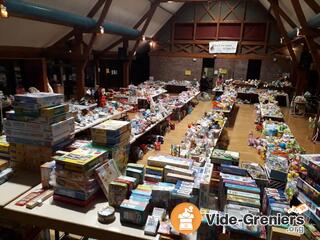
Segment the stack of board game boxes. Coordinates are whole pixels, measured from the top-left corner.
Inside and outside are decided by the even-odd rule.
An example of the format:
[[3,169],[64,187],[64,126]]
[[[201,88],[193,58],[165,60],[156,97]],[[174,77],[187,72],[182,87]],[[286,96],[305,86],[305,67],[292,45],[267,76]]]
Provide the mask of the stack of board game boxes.
[[0,159],[5,160],[10,160],[10,155],[9,150],[10,144],[7,142],[6,137],[5,135],[1,135],[0,138]]
[[7,118],[4,122],[4,127],[7,140],[10,144],[10,159],[13,166],[14,166],[38,170],[41,164],[50,160],[53,152],[62,148],[71,142],[72,140],[74,129],[74,120],[68,113],[69,105],[63,103],[63,94],[45,93],[33,93],[23,95],[21,94],[15,95],[14,110],[7,113]]
[[129,145],[131,133],[131,126],[130,122],[125,121],[113,120],[108,120],[104,122],[91,128],[91,135],[93,144],[101,146],[108,148],[109,153],[109,157],[115,160],[118,166],[120,171],[123,172],[125,168],[128,161],[129,153]]
[[238,166],[239,162],[240,155],[238,152],[228,151],[220,149],[214,149],[211,156],[211,163],[206,163],[206,171],[207,177],[203,178],[202,186],[200,190],[200,199],[201,205],[199,206],[203,208],[214,209],[219,209],[219,204],[218,197],[220,177],[221,168],[224,166],[231,165]]
[[107,151],[100,147],[96,147],[90,144],[81,147],[65,154],[58,156],[54,156],[53,159],[56,163],[56,167],[53,175],[55,180],[54,187],[54,193],[53,197],[55,201],[62,202],[79,206],[86,206],[95,199],[100,188],[96,176],[96,171],[107,159]]
[[9,162],[6,160],[4,160],[0,159],[0,185],[7,181],[9,177],[13,171],[12,168],[9,167]]
[[12,172],[12,168],[10,168],[9,162],[10,158],[9,151],[9,144],[6,140],[6,136],[5,135],[1,135],[3,136],[0,136],[0,184],[1,184],[8,180],[9,177]]
[[[243,218],[244,211],[253,215],[260,215],[261,201],[260,189],[253,178],[247,176],[247,171],[239,167],[231,165],[222,165],[221,166],[219,191],[220,209],[226,213],[235,216],[239,219]],[[262,230],[260,226],[252,226],[244,224],[231,225],[226,228],[232,232],[240,232],[246,234],[252,235],[257,237],[261,235]]]
[[157,182],[163,181],[171,183],[176,183],[180,180],[181,181],[194,182],[194,173],[192,169],[193,161],[192,159],[183,158],[166,155],[159,155],[155,156],[150,156],[147,162],[145,178],[146,181]]
[[[290,208],[290,205],[284,191],[280,189],[270,188],[265,188],[264,191],[262,205],[262,210],[263,214],[270,216],[284,215],[288,215],[289,214],[285,211]],[[272,239],[271,234],[272,230],[272,226],[267,226],[267,239],[270,240]],[[289,223],[285,225],[278,225],[277,227],[283,228],[287,229],[289,227]]]
[[[163,206],[159,206],[159,202],[157,200],[157,195],[159,198],[162,194],[162,201],[166,201],[169,205],[170,197],[170,192],[174,190],[176,184],[162,182],[156,183],[145,182],[144,184],[139,184],[136,189],[132,190],[129,199],[124,199],[120,205],[120,222],[128,224],[128,223],[142,226],[146,223],[149,213],[151,213],[153,207],[158,208]],[[167,194],[167,198],[163,197]]]
[[297,181],[298,195],[298,200],[302,203],[306,204],[310,208],[304,214],[306,218],[310,219],[310,222],[307,224],[305,224],[305,235],[307,239],[318,239],[314,237],[317,235],[319,238],[320,224],[320,177],[319,173],[320,171],[320,154],[302,154],[301,157],[301,162],[306,171],[300,172],[299,177]]

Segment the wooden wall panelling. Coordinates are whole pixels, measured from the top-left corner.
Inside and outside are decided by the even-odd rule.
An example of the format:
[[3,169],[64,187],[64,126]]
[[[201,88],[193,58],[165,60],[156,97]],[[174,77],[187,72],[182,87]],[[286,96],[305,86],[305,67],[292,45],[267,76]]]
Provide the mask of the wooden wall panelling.
[[174,40],[192,40],[193,38],[193,23],[176,23],[175,25],[174,36]]
[[236,11],[235,11],[237,7],[241,4],[242,1],[240,0],[239,1],[235,3],[236,4],[232,6],[228,1],[224,1],[225,5],[229,9],[226,15],[222,17],[222,21],[226,20],[227,17],[231,14],[235,16],[235,18],[239,20],[240,22],[242,18],[237,15]]
[[[252,2],[249,0],[244,0],[240,1],[236,0],[231,3],[221,0],[189,4],[188,3],[184,6],[187,11],[186,20],[181,16],[176,16],[172,18],[171,27],[171,39],[170,43],[171,47],[170,51],[186,54],[188,53],[201,54],[208,54],[208,44],[210,40],[235,40],[239,41],[237,54],[262,54],[262,58],[266,54],[274,53],[279,54],[282,52],[275,52],[275,49],[269,50],[269,46],[276,43],[269,43],[269,39],[270,19],[262,22],[258,19],[250,17],[248,19],[247,13],[249,6]],[[158,48],[152,51],[164,52],[168,51],[168,44],[158,42]],[[173,20],[177,17],[180,20]],[[183,9],[179,11],[183,12]]]

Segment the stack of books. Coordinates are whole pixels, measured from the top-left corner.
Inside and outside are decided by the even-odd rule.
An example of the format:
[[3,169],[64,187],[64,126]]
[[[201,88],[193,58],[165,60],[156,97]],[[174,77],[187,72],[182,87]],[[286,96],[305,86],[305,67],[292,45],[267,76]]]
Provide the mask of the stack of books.
[[224,150],[218,149],[214,149],[211,156],[211,162],[215,164],[229,164],[238,166],[239,165],[240,153],[238,152]]
[[5,160],[10,160],[10,144],[7,142],[6,137],[5,135],[1,135],[0,138],[0,159]]
[[13,172],[12,168],[9,167],[9,162],[6,160],[1,160],[0,158],[0,185],[7,181],[9,177],[12,173]]
[[130,122],[125,121],[113,120],[108,120],[104,122],[91,128],[91,136],[94,144],[106,147],[109,149],[109,157],[115,160],[121,172],[123,172],[128,161],[129,153],[129,145],[131,134],[131,126]]
[[179,181],[183,181],[194,182],[194,172],[191,168],[193,164],[193,160],[185,158],[176,157],[167,155],[158,155],[156,156],[150,156],[148,159],[146,169],[146,174],[145,179],[146,181],[157,182],[163,181],[172,183],[176,183]]
[[[256,184],[255,180],[245,174],[241,176],[240,171],[236,171],[239,175],[235,175],[226,173],[220,173],[220,185],[219,190],[220,208],[230,215],[235,216],[240,219],[244,217],[244,213],[250,213],[254,215],[260,215],[261,202],[260,195],[260,189]],[[241,224],[231,225],[227,227],[228,230],[234,232],[238,232],[255,236],[260,236],[261,232],[261,226],[251,226],[243,223]]]
[[[80,148],[59,156],[54,156],[53,158],[56,162],[55,176],[54,193],[53,199],[56,201],[82,206],[86,206],[93,200],[94,200],[100,187],[96,177],[96,171],[104,162],[107,158],[107,152],[105,149],[94,147],[90,144],[85,147]],[[112,178],[107,178],[111,180],[112,182]]]
[[257,184],[261,189],[262,190],[266,187],[268,186],[268,178],[266,173],[263,167],[256,163],[248,162],[243,162],[241,165],[242,168],[246,169],[249,175],[255,180]]
[[141,184],[137,186],[137,188],[131,191],[131,194],[129,199],[124,199],[120,206],[120,221],[123,223],[128,224],[145,225],[148,215],[150,212],[152,207],[151,207],[152,189],[155,186],[148,184]]
[[192,203],[197,204],[197,195],[195,195],[194,184],[194,183],[183,181],[178,181],[175,186],[175,188],[171,193],[171,199],[170,203],[171,207],[169,210],[171,210],[177,205],[181,203],[187,202],[191,202]]
[[123,201],[129,197],[134,189],[137,187],[138,183],[137,179],[132,177],[126,176],[121,175],[109,183],[107,196],[109,205],[115,207],[119,207]]
[[136,179],[139,184],[142,184],[144,181],[145,170],[145,166],[143,164],[129,163],[126,168],[125,172],[126,176],[132,177]]
[[69,105],[63,103],[63,94],[43,93],[32,93],[34,94],[15,95],[14,110],[7,113],[7,118],[4,122],[4,128],[7,140],[10,144],[10,159],[14,166],[33,169],[38,169],[45,162],[50,161],[52,154],[57,150],[61,149],[72,141],[74,130],[74,120],[68,112],[69,108]]
[[[284,215],[288,215],[287,211],[290,207],[290,205],[286,196],[283,190],[272,188],[265,188],[263,197],[262,210],[265,215],[271,216]],[[270,240],[272,239],[272,226],[268,225],[270,226],[267,226],[267,239]],[[288,229],[289,225],[290,224],[285,224],[287,225],[277,225],[277,227]]]
[[[315,228],[319,233],[320,229],[320,174],[319,176],[320,168],[320,154],[306,154],[301,156],[301,162],[302,166],[307,170],[303,172],[300,172],[299,177],[297,181],[297,187],[299,191],[298,194],[298,200],[302,203],[306,204],[309,208],[307,212],[305,212],[305,217],[310,219],[310,223],[313,226],[305,226],[306,233],[310,232],[309,236],[313,233]],[[308,235],[305,236],[309,239],[313,239],[308,236]]]

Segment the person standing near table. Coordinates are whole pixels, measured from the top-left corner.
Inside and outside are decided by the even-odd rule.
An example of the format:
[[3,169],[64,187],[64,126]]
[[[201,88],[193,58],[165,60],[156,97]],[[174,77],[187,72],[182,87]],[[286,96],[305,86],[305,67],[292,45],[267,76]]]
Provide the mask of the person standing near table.
[[209,84],[208,79],[204,74],[200,80],[200,91],[203,92],[207,92],[209,87]]

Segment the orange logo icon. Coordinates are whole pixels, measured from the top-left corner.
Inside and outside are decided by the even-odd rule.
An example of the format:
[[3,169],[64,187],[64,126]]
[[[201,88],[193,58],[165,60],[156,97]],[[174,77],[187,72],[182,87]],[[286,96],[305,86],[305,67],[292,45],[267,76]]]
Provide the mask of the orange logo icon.
[[185,202],[187,203],[182,203],[177,205],[173,210],[170,217],[171,223],[175,230],[183,234],[190,234],[196,231],[197,231],[200,226],[202,220],[202,216],[199,210],[194,204],[189,203]]

